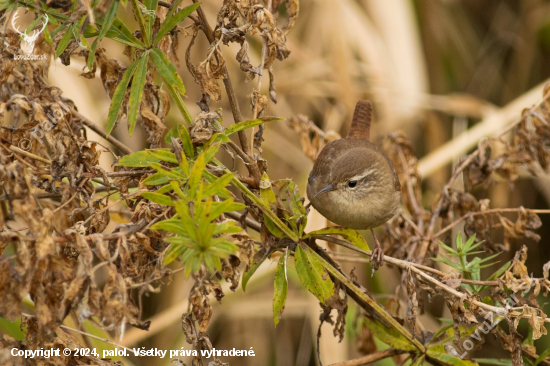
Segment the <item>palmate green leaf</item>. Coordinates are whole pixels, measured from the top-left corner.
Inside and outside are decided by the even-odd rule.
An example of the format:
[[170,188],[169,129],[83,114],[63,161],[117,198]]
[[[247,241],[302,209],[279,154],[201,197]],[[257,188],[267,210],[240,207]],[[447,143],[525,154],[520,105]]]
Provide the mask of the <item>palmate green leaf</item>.
[[245,121],[234,124],[231,125],[224,130],[225,135],[228,136],[237,132],[260,125],[261,124],[274,121],[283,120],[285,118],[273,117],[263,117],[265,118],[260,118],[252,120]]
[[150,51],[150,57],[157,70],[162,78],[165,82],[176,91],[183,95],[184,95],[186,91],[182,80],[177,71],[175,67],[168,58],[161,50],[155,48]]
[[443,365],[454,366],[474,366],[478,364],[469,360],[463,360],[458,357],[452,355],[448,353],[443,345],[439,345],[435,346],[427,348],[427,354],[428,358],[431,358],[435,360],[439,363]]
[[65,31],[57,46],[55,54],[55,58],[58,58],[64,51],[68,45],[70,40],[72,38],[74,25],[70,25]]
[[356,231],[352,229],[341,227],[330,227],[319,230],[313,231],[308,233],[303,237],[304,239],[321,235],[326,235],[333,234],[342,235],[354,245],[358,248],[366,251],[370,250],[367,243],[361,235]]
[[153,192],[144,192],[140,194],[142,195],[141,196],[153,202],[166,206],[174,206],[174,204],[172,198],[168,196],[161,194]]
[[260,261],[255,263],[251,265],[249,270],[244,273],[243,274],[242,279],[242,283],[241,287],[245,292],[247,284],[252,276],[265,260],[267,258],[268,258],[273,251],[271,248],[268,253],[268,255],[264,256]]
[[141,150],[121,157],[117,163],[117,164],[121,166],[132,167],[150,167],[149,163],[157,163],[161,160],[154,157],[149,151],[145,150]]
[[144,90],[145,82],[146,80],[148,55],[149,51],[145,51],[138,60],[139,60],[133,79],[129,98],[128,109],[128,122],[129,128],[128,132],[130,136],[132,135],[137,119],[139,112]]
[[196,10],[200,5],[200,3],[195,3],[191,5],[184,8],[178,12],[174,14],[171,11],[177,9],[177,5],[175,6],[173,5],[171,10],[161,25],[156,37],[155,38],[154,43],[155,45],[169,32],[179,23],[189,16],[192,12]]
[[107,136],[109,136],[113,129],[117,120],[121,106],[123,102],[126,91],[130,80],[134,73],[139,62],[139,59],[133,62],[125,71],[122,77],[113,94],[107,120],[106,131]]
[[387,327],[379,321],[373,318],[365,317],[363,320],[368,328],[371,330],[375,337],[392,347],[396,349],[407,351],[413,351],[417,350],[416,346],[413,344],[406,338],[396,329],[392,327]]
[[287,274],[287,264],[288,250],[279,260],[276,270],[275,275],[274,284],[273,307],[273,318],[275,326],[279,323],[283,313],[286,301],[288,287]]
[[323,305],[334,293],[334,286],[328,273],[321,263],[317,259],[315,256],[309,255],[310,250],[308,247],[302,248],[302,244],[297,244],[295,252],[295,268],[302,283]]

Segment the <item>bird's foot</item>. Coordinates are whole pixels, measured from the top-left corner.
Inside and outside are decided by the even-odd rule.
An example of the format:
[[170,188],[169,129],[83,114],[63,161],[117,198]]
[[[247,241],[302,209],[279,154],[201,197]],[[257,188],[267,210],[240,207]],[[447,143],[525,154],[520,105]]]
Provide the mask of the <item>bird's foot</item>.
[[384,254],[380,244],[373,230],[371,229],[372,234],[375,242],[375,247],[372,251],[371,260],[372,267],[371,272],[371,277],[373,276],[375,271],[382,266],[384,258]]

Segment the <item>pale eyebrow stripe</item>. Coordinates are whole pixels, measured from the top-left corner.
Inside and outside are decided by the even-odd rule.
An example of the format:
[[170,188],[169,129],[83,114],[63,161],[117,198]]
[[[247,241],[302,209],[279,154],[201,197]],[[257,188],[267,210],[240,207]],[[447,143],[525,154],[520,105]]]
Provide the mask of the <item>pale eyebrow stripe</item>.
[[374,173],[374,170],[372,169],[366,170],[363,174],[355,176],[349,179],[350,180],[360,180],[373,173]]

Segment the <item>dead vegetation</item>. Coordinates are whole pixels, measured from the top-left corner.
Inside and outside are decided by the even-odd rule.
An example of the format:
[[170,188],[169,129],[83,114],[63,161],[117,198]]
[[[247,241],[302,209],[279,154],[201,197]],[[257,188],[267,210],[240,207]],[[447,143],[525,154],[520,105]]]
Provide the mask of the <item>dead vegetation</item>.
[[[494,137],[479,140],[475,149],[458,160],[446,182],[431,192],[424,187],[414,146],[404,132],[393,132],[383,139],[383,147],[395,163],[402,186],[403,211],[385,226],[382,239],[386,264],[398,270],[402,283],[384,302],[372,297],[361,284],[366,279],[343,266],[346,261],[369,262],[369,246],[359,233],[345,228],[305,229],[310,213],[295,180],[269,178],[268,167],[277,170],[278,158],[265,159],[263,142],[278,131],[264,127],[282,118],[267,115],[278,101],[291,106],[290,81],[276,73],[276,62],[290,63],[289,31],[298,26],[299,1],[223,1],[210,23],[202,4],[158,1],[48,3],[1,1],[1,24],[8,24],[16,11],[28,9],[37,19],[29,28],[45,29],[32,54],[49,56],[44,60],[22,61],[21,36],[3,26],[0,68],[0,254],[0,315],[3,321],[0,356],[3,365],[24,365],[27,360],[10,355],[10,349],[83,348],[107,349],[122,342],[129,329],[148,330],[152,325],[146,318],[148,294],[161,293],[180,271],[189,283],[188,308],[181,318],[184,339],[197,353],[191,364],[225,365],[223,358],[204,359],[199,352],[216,348],[208,333],[214,314],[213,301],[247,283],[264,262],[277,261],[274,278],[273,319],[276,326],[283,317],[289,286],[287,271],[294,271],[302,285],[319,300],[322,311],[316,345],[324,322],[332,323],[334,337],[343,340],[350,306],[355,310],[354,331],[359,351],[370,355],[340,364],[351,365],[393,357],[396,363],[472,365],[470,350],[482,349],[485,339],[494,334],[512,365],[550,363],[533,342],[547,333],[543,298],[550,291],[549,263],[536,278],[527,266],[527,246],[522,246],[511,260],[487,275],[482,269],[493,264],[494,254],[512,250],[519,240],[541,241],[541,218],[550,210],[495,206],[486,192],[502,181],[512,188],[522,174],[545,175],[550,169],[550,92],[546,86],[535,105],[529,106]],[[98,77],[111,102],[104,129],[95,125],[63,91],[47,82],[53,55],[66,67],[76,60],[87,67],[81,74],[86,80]],[[343,120],[337,105],[325,110],[329,127],[323,130],[303,114],[284,115],[295,139],[300,140],[304,155],[313,160],[325,144],[339,137],[330,121]],[[118,361],[98,355],[73,354],[32,360],[37,365],[112,365]],[[430,299],[442,296],[452,324],[427,328],[419,318],[427,307],[425,293]],[[130,135],[139,128],[147,136],[148,148],[133,152],[122,139],[111,134],[122,120]],[[458,103],[439,103],[440,109],[487,113],[488,105],[458,98]],[[121,45],[129,66],[114,57],[101,44],[108,39]],[[193,86],[199,110],[193,113],[184,95]],[[525,340],[518,328],[521,319],[527,319],[530,336]],[[112,168],[99,163],[105,154],[115,159]],[[389,345],[390,349],[376,351],[375,338]],[[227,100],[226,110],[214,109],[214,101]],[[354,4],[344,1],[340,10],[347,15]],[[140,364],[143,360],[129,356],[122,363]],[[175,113],[178,124],[169,130],[166,126]],[[342,90],[344,104],[353,99],[349,91]],[[89,138],[90,130],[102,136],[101,142]],[[180,68],[178,55],[184,53],[185,69]],[[319,240],[328,241],[330,250],[323,249]],[[47,13],[50,25],[39,24]],[[349,80],[339,79],[343,88]]]

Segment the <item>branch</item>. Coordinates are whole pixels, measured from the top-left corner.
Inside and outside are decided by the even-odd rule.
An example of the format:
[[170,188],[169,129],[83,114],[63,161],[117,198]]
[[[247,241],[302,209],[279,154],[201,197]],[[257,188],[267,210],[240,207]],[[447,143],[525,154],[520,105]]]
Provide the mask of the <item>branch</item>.
[[[228,97],[228,98],[233,115],[235,124],[236,123],[243,121],[241,112],[231,80],[226,66],[224,64],[223,69],[223,81]],[[215,37],[213,31],[209,25],[202,7],[198,7],[197,10],[201,24],[201,28],[206,36],[211,46],[215,41]],[[249,146],[248,139],[244,130],[238,132],[239,139],[242,148],[250,157],[252,152],[248,150]],[[193,0],[193,3],[197,3],[199,0]]]
[[76,117],[80,119],[83,123],[86,126],[108,141],[114,146],[121,152],[127,155],[131,154],[133,151],[128,147],[117,139],[112,135],[107,136],[106,132],[92,121],[81,114],[77,111],[71,107],[71,114]]

